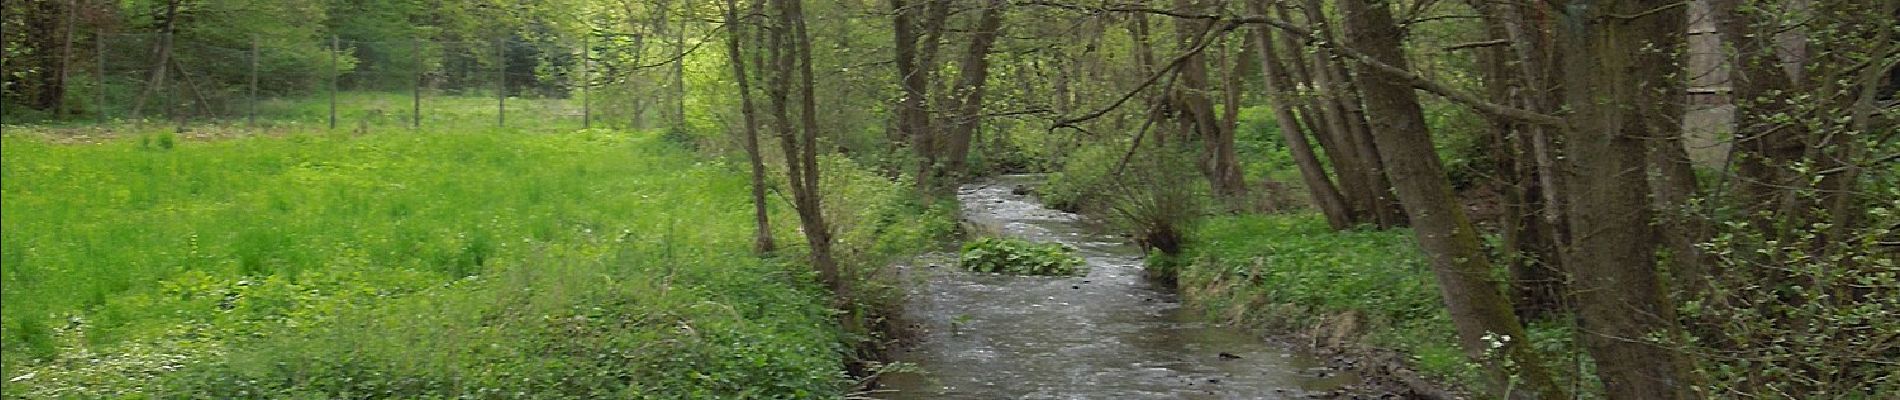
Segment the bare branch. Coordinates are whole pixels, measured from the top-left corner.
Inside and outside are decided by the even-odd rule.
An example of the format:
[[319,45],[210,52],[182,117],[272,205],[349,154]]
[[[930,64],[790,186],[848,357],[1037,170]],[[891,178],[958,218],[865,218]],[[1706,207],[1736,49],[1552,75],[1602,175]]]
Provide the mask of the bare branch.
[[[1229,18],[1214,14],[1195,14],[1149,8],[1113,5],[1101,6],[1086,6],[1038,0],[1019,2],[1019,4],[1045,6],[1089,12],[1137,12],[1188,19],[1209,19],[1226,21],[1221,28],[1222,34],[1244,24],[1262,24],[1290,33],[1309,38],[1308,42],[1329,48],[1389,77],[1403,80],[1410,86],[1462,104],[1484,113],[1538,125],[1557,126],[1564,124],[1563,118],[1534,111],[1486,101],[1475,95],[1457,90],[1442,83],[1425,78],[1405,69],[1381,62],[1355,49],[1333,41],[1313,40],[1314,32],[1310,29],[1281,20],[1263,16]],[[1096,118],[1119,106],[1134,95],[1131,91],[1108,108],[1079,117],[1057,122],[1058,127]],[[1178,58],[1166,68],[1145,81],[1137,91],[1152,85],[1162,75],[1193,54],[1198,54],[1206,46],[1202,46]]]

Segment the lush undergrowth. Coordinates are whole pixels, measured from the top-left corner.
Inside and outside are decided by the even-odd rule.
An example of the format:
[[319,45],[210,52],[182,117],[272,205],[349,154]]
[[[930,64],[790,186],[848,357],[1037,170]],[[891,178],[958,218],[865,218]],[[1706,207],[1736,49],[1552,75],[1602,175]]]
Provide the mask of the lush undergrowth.
[[[95,144],[61,144],[11,126],[3,144],[3,297],[4,393],[7,397],[150,395],[202,398],[287,397],[504,398],[589,396],[699,398],[835,396],[849,384],[839,371],[849,352],[833,310],[807,267],[750,256],[750,208],[743,166],[697,156],[655,136],[596,130],[540,136],[511,131],[369,135],[298,134],[206,141],[124,135]],[[833,207],[853,211],[838,228],[847,252],[872,255],[927,247],[947,218],[909,203],[902,185],[835,162],[826,189],[861,194],[834,196]],[[797,242],[788,206],[774,210],[781,244]]]
[[[1473,384],[1478,379],[1476,366],[1469,363],[1456,345],[1456,336],[1426,261],[1407,230],[1332,232],[1321,217],[1314,214],[1217,216],[1204,221],[1193,235],[1184,255],[1174,262],[1180,285],[1190,301],[1222,319],[1274,331],[1311,333],[1315,340],[1335,345],[1365,345],[1396,350],[1409,355],[1414,365],[1425,373],[1458,384]],[[1532,329],[1539,346],[1562,346],[1552,341],[1568,336],[1551,334],[1552,329]]]

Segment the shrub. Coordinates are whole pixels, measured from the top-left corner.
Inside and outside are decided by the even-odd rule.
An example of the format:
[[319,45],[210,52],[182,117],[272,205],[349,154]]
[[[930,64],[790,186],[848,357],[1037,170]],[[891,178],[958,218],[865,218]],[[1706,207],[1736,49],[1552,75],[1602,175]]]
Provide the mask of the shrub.
[[1018,239],[982,238],[964,245],[959,261],[963,268],[978,272],[999,273],[1017,275],[1073,275],[1081,272],[1082,260],[1073,254],[1074,250],[1063,245],[1051,243],[1034,243]]

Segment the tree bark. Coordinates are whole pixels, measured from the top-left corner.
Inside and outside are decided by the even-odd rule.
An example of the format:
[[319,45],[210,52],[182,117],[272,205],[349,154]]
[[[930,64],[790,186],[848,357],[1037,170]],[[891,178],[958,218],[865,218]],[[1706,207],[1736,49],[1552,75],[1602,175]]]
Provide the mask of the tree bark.
[[989,52],[1003,28],[1002,23],[1003,11],[1009,2],[1002,0],[986,1],[963,57],[959,63],[958,81],[950,94],[954,99],[954,114],[947,123],[946,145],[941,155],[941,167],[933,173],[933,178],[943,182],[953,182],[962,178],[966,171],[966,161],[973,138],[982,121],[982,105],[989,73]]
[[[773,0],[777,22],[768,38],[768,58],[772,61],[774,72],[769,90],[774,114],[787,169],[787,180],[809,250],[813,267],[819,272],[820,280],[840,298],[849,297],[849,283],[841,273],[831,251],[831,233],[823,215],[819,189],[815,139],[817,128],[809,50],[809,38],[803,26],[802,0]],[[789,113],[793,80],[798,81],[801,112],[799,121],[793,121]]]
[[[1531,131],[1545,128],[1500,115],[1484,113],[1492,131],[1491,152],[1498,172],[1502,211],[1499,216],[1500,251],[1505,268],[1510,274],[1515,309],[1522,319],[1531,320],[1558,315],[1563,306],[1562,274],[1559,269],[1558,245],[1549,233],[1553,232],[1541,215],[1548,203],[1543,200]],[[1527,91],[1525,69],[1511,67],[1518,55],[1508,46],[1494,46],[1470,50],[1477,52],[1487,97],[1500,102],[1520,102]],[[1511,43],[1510,22],[1498,8],[1513,6],[1495,4],[1485,0],[1469,0],[1469,4],[1482,15],[1487,37]]]
[[[1505,376],[1516,375],[1529,392],[1546,399],[1564,399],[1564,391],[1554,383],[1537,354],[1525,338],[1523,328],[1501,291],[1501,284],[1491,276],[1491,266],[1474,229],[1454,197],[1440,160],[1434,152],[1417,96],[1408,83],[1393,76],[1362,71],[1367,112],[1378,117],[1371,120],[1377,150],[1412,223],[1416,237],[1429,258],[1466,355],[1489,366],[1494,393],[1503,394],[1510,385]],[[1346,16],[1350,43],[1377,61],[1407,69],[1400,31],[1383,3],[1376,0],[1344,0],[1339,3]],[[1505,337],[1497,351],[1511,362],[1487,357],[1493,338]]]
[[[1729,53],[1731,99],[1734,104],[1734,133],[1735,141],[1731,155],[1737,164],[1737,188],[1739,196],[1751,211],[1772,211],[1780,209],[1782,188],[1792,186],[1798,178],[1782,172],[1785,166],[1800,159],[1804,151],[1799,124],[1776,122],[1776,118],[1793,112],[1784,96],[1794,85],[1776,55],[1775,34],[1768,27],[1756,27],[1757,17],[1763,11],[1749,11],[1744,8],[1744,0],[1708,0],[1718,35]],[[1754,218],[1755,223],[1765,231],[1772,231],[1768,218]]]
[[[1266,85],[1266,90],[1273,102],[1272,106],[1281,134],[1294,158],[1311,197],[1334,230],[1342,230],[1352,227],[1353,220],[1343,198],[1313,151],[1304,131],[1296,124],[1290,92],[1293,84],[1279,58],[1271,28],[1262,26],[1250,30]],[[1264,5],[1256,1],[1246,3],[1249,12],[1259,15],[1265,15]]]
[[744,127],[744,146],[751,169],[751,198],[754,208],[755,235],[753,248],[756,253],[765,254],[774,251],[776,247],[770,228],[766,190],[765,169],[759,142],[759,126],[751,93],[750,77],[746,69],[746,63],[741,50],[741,42],[745,34],[745,26],[738,16],[736,0],[725,0],[726,23],[729,28],[726,42],[729,60],[738,90]]
[[[1195,53],[1178,63],[1177,85],[1171,95],[1178,117],[1179,137],[1183,139],[1193,138],[1202,144],[1201,168],[1215,193],[1223,199],[1231,201],[1245,195],[1245,184],[1239,168],[1232,130],[1224,129],[1214,111],[1213,101],[1207,94],[1209,84],[1206,56],[1202,53]],[[1213,40],[1204,34],[1216,20],[1177,18],[1175,24],[1178,49],[1184,51],[1203,45],[1202,41]],[[1200,14],[1209,6],[1198,0],[1175,0],[1175,11],[1190,14]]]
[[1657,275],[1645,163],[1650,138],[1678,134],[1677,128],[1665,127],[1643,114],[1657,112],[1650,102],[1664,96],[1644,93],[1676,87],[1674,53],[1684,40],[1686,23],[1683,7],[1669,7],[1654,1],[1628,0],[1597,1],[1571,0],[1560,20],[1559,50],[1567,61],[1562,74],[1570,113],[1565,137],[1576,178],[1571,196],[1574,213],[1570,221],[1574,239],[1568,263],[1574,270],[1582,342],[1595,361],[1609,399],[1682,399],[1691,397],[1680,356],[1654,339],[1654,335],[1670,335],[1676,317]]
[[[1393,197],[1394,186],[1386,173],[1374,139],[1356,77],[1348,72],[1343,64],[1334,61],[1336,55],[1329,49],[1323,46],[1315,49],[1312,72],[1323,97],[1331,99],[1340,122],[1337,140],[1357,165],[1350,169],[1361,175],[1358,179],[1368,185],[1355,196],[1361,199],[1347,199],[1363,207],[1363,214],[1382,229],[1404,225],[1402,210],[1395,208],[1399,202]],[[1320,0],[1307,0],[1304,10],[1308,23],[1315,27],[1314,33],[1327,42],[1335,40]]]

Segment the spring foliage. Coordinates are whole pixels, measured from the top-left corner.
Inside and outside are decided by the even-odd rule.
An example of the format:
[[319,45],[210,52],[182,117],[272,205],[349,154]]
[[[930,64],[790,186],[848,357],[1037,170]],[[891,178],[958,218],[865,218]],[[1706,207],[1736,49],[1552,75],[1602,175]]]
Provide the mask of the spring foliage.
[[1074,255],[1074,250],[1060,244],[1050,243],[1035,243],[1017,239],[986,237],[967,243],[963,248],[959,260],[962,267],[971,271],[1017,275],[1043,275],[1048,276],[1071,275],[1082,272],[1083,260]]

